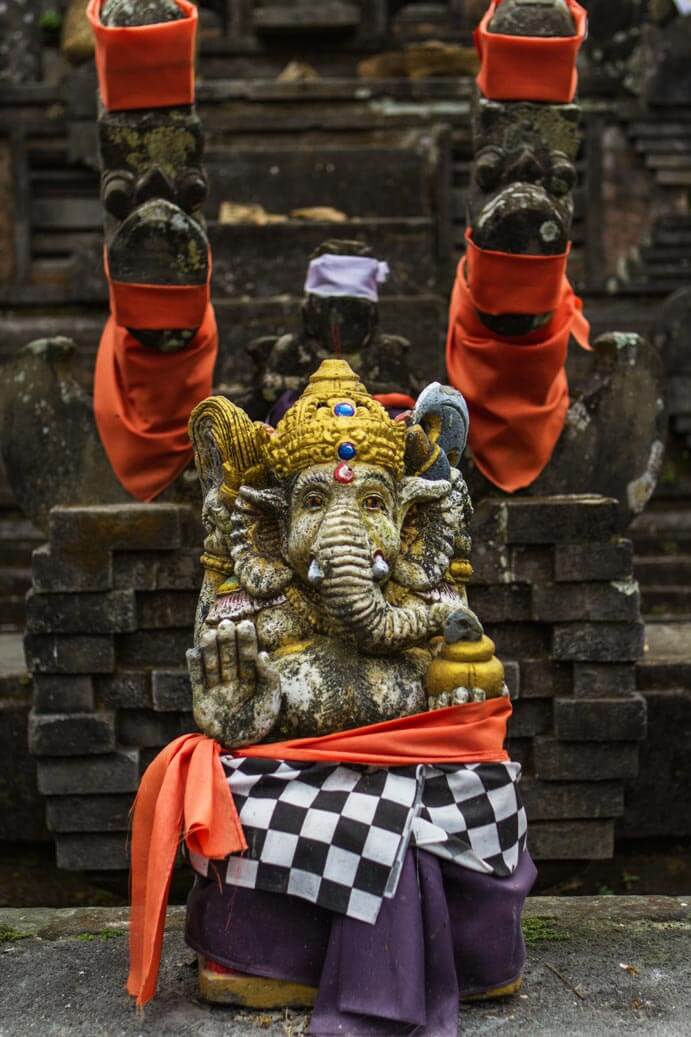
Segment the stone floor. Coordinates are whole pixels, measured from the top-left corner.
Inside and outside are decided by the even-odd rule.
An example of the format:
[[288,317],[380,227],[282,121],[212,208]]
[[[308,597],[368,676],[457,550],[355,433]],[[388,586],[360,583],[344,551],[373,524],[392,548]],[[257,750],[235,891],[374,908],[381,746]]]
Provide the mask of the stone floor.
[[[504,1037],[600,1037],[604,1034],[691,1035],[691,988],[688,963],[691,958],[691,897],[624,897],[530,898],[524,924],[530,955],[523,992],[508,1001],[462,1008],[462,1035],[500,1034]],[[195,1035],[202,1037],[298,1037],[306,1031],[307,1015],[299,1012],[259,1013],[206,1007],[196,999],[196,963],[182,939],[183,908],[170,909],[159,995],[140,1017],[123,992],[127,952],[126,934],[127,912],[124,908],[79,908],[63,910],[33,909],[0,909],[0,1036],[9,1037],[39,1034],[49,1037],[129,1037]]]

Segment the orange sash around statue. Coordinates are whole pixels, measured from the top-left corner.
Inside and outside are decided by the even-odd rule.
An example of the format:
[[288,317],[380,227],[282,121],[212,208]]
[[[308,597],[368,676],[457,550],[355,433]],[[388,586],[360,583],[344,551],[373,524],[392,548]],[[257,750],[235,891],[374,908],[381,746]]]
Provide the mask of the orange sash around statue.
[[[228,751],[202,734],[188,734],[172,742],[156,757],[143,776],[133,810],[131,862],[132,909],[130,927],[130,971],[126,988],[141,1007],[155,995],[159,969],[168,893],[181,837],[192,852],[216,860],[247,849],[234,801],[219,758]],[[232,755],[244,757],[367,764],[375,766],[406,766],[416,763],[459,763],[500,762],[509,759],[503,747],[512,705],[508,698],[502,697],[481,703],[450,707],[325,736],[263,744],[241,749]]]

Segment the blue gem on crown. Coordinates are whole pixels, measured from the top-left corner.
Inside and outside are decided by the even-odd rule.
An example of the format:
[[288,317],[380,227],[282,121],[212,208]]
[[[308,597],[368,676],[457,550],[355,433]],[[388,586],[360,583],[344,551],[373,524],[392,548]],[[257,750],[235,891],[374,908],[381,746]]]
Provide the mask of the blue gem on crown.
[[338,456],[342,461],[351,461],[356,457],[357,451],[355,445],[349,442],[341,443],[337,450]]
[[354,405],[348,402],[339,402],[334,407],[334,414],[338,417],[353,417],[355,414],[355,409]]

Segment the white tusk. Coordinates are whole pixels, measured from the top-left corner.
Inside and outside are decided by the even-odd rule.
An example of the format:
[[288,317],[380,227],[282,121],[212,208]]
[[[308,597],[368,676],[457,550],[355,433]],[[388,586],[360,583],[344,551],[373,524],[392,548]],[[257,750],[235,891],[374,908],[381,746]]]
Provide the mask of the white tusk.
[[372,569],[374,581],[380,583],[387,579],[390,573],[390,567],[386,561],[380,553],[377,553],[374,559]]
[[324,578],[324,573],[316,558],[313,558],[310,564],[307,575],[308,581],[315,586],[321,584]]

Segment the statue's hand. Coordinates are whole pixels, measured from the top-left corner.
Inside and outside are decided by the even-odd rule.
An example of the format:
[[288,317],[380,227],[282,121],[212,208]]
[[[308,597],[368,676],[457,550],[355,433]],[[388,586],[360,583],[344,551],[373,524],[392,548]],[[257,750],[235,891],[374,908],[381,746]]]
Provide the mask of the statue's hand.
[[256,629],[251,622],[245,621],[235,624],[229,621],[222,621],[215,630],[209,630],[202,635],[199,646],[186,653],[193,694],[195,719],[203,731],[226,744],[236,746],[261,739],[270,731],[278,715],[281,698],[280,676],[267,653],[258,651]]

